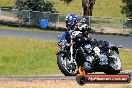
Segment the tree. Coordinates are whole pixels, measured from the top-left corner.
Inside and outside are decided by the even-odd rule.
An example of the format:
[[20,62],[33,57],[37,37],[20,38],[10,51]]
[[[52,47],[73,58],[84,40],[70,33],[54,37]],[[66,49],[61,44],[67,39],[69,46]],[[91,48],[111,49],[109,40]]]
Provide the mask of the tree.
[[[82,0],[82,4],[83,12],[83,16],[92,16],[93,7],[95,3],[95,0]],[[60,0],[63,1],[68,4],[74,0]]]
[[125,13],[128,18],[132,18],[132,1],[130,0],[122,0],[122,4],[123,2],[124,4],[121,11],[124,15]]
[[24,10],[36,11],[49,12],[57,12],[53,6],[53,3],[48,1],[45,2],[44,0],[16,0],[15,6],[16,4],[15,9]]
[[[28,23],[33,25],[38,26],[40,20],[46,18],[46,17],[53,20],[51,17],[53,16],[51,15],[44,15],[46,14],[41,12],[47,12],[53,13],[57,12],[53,6],[54,3],[52,2],[41,0],[16,0],[14,12],[19,19],[20,22],[23,23]],[[36,12],[36,11],[40,11],[40,12]],[[55,17],[54,15],[53,17]]]

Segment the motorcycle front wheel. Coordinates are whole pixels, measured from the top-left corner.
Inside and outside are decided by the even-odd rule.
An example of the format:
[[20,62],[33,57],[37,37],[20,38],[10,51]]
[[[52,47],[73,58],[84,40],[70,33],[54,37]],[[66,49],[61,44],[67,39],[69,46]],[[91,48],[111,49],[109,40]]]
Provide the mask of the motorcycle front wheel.
[[77,65],[75,59],[73,62],[69,61],[71,60],[67,58],[69,57],[65,54],[61,53],[62,54],[58,54],[57,57],[57,62],[58,66],[62,73],[66,76],[75,76],[77,73]]

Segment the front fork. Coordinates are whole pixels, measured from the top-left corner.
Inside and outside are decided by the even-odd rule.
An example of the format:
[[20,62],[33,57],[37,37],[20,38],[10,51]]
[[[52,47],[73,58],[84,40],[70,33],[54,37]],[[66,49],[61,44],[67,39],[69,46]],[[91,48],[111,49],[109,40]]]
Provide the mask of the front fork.
[[[74,61],[73,56],[73,47],[74,43],[71,37],[71,41],[70,52],[70,58],[71,56],[70,61],[73,62]],[[78,72],[80,73],[78,74],[76,75],[86,75],[86,73],[82,66],[79,66]]]
[[70,61],[73,62],[73,41],[71,40],[70,52],[71,57],[70,55],[71,58]]
[[[73,62],[74,61],[73,58],[73,45],[74,43],[72,39],[71,40],[70,53],[71,57],[70,61]],[[86,73],[82,66],[79,66],[78,72],[80,73],[77,75],[85,75]]]

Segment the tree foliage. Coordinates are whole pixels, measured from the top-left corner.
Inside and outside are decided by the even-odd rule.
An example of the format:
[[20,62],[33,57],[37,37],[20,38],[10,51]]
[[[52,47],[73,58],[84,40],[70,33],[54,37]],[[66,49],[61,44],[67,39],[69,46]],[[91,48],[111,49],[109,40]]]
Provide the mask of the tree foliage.
[[57,12],[53,6],[54,3],[48,1],[40,0],[16,0],[16,4],[15,2],[16,7],[14,8],[21,10],[27,10],[36,11],[49,12]]
[[124,4],[122,8],[122,11],[120,12],[122,12],[124,15],[125,13],[128,18],[132,18],[132,0],[122,0],[122,4],[123,2]]
[[[16,0],[14,12],[19,19],[20,22],[22,23],[26,23],[37,26],[39,25],[39,21],[42,19],[46,18],[47,17],[51,20],[52,17],[56,17],[55,16],[49,15],[44,15],[46,14],[42,12],[56,13],[57,12],[53,6],[53,4],[55,3],[44,0]],[[41,12],[36,12],[36,11],[40,11]]]

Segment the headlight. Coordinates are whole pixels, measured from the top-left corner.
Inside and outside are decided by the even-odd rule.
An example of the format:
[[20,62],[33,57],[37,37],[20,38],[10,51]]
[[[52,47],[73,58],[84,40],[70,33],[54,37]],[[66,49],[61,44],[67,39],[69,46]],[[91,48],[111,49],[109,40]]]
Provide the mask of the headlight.
[[58,42],[58,46],[63,47],[67,46],[66,45],[66,42],[62,41],[64,42]]

